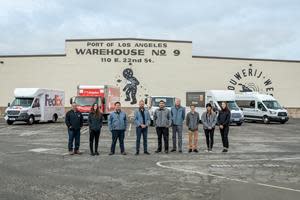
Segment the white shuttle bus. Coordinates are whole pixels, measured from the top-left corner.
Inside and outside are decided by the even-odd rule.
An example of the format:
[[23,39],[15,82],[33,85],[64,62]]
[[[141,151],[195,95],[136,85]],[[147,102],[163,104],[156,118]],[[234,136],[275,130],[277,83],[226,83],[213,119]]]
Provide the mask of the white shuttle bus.
[[239,126],[243,124],[244,120],[243,112],[241,110],[236,103],[236,99],[235,92],[230,90],[209,90],[205,91],[195,91],[187,92],[186,95],[187,112],[191,109],[188,107],[192,104],[196,106],[196,111],[199,112],[199,113],[201,117],[202,113],[207,109],[205,107],[207,103],[211,103],[214,109],[214,111],[218,113],[219,110],[221,110],[221,105],[223,101],[226,102],[231,112],[231,124],[235,124]]
[[64,91],[51,89],[33,88],[16,88],[14,91],[15,98],[12,103],[8,103],[8,107],[5,111],[5,119],[8,125],[12,125],[16,121],[24,121],[31,125],[35,122],[43,121],[44,122],[50,121],[55,122],[60,118],[63,118],[65,113],[64,103],[65,101],[65,96]]
[[256,92],[248,92],[241,94],[237,94],[236,99],[237,97],[237,103],[242,109],[244,113],[245,119],[253,121],[262,121],[265,123],[275,122],[279,122],[283,124],[287,122],[289,119],[287,110],[283,108],[282,107],[274,97],[270,95],[258,93]]

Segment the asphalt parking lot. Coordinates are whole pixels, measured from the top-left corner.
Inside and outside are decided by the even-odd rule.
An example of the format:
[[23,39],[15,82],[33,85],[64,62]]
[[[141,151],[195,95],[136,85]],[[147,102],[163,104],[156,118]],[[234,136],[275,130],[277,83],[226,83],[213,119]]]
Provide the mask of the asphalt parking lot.
[[200,131],[200,150],[199,154],[187,152],[187,134],[185,134],[184,141],[185,149],[184,153],[155,154],[157,139],[154,128],[150,128],[149,139],[149,148],[151,155],[143,155],[135,156],[135,134],[133,125],[126,133],[125,146],[128,156],[118,155],[108,156],[111,138],[106,126],[104,126],[100,137],[100,156],[90,157],[88,149],[88,132],[87,127],[82,128],[81,147],[82,155],[68,156],[67,151],[67,135],[64,123],[44,123],[31,126],[20,124],[10,126],[6,125],[4,121],[0,121],[0,199],[65,199],[161,199],[250,199],[300,199],[300,120],[291,119],[286,125],[272,124],[246,123],[240,127],[232,126],[230,130],[230,150],[227,154],[221,153],[221,139],[218,129],[215,133],[215,145],[213,154],[204,152],[205,148],[203,130]]

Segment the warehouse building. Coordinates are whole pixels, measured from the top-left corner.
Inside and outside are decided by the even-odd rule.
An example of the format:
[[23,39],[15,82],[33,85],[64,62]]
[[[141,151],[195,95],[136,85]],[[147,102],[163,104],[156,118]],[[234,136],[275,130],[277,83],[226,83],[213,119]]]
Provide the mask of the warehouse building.
[[[69,98],[76,95],[77,86],[81,84],[89,85],[101,85],[105,84],[119,86],[121,90],[121,103],[128,108],[137,107],[136,102],[125,101],[125,92],[123,88],[129,84],[136,89],[136,99],[142,99],[150,95],[162,95],[175,96],[182,99],[182,104],[186,106],[186,91],[202,91],[212,89],[229,89],[237,92],[256,91],[273,95],[284,107],[288,108],[291,117],[300,117],[300,83],[298,79],[300,72],[300,61],[291,60],[258,59],[203,56],[192,55],[192,41],[186,41],[125,38],[124,38],[116,39],[71,39],[65,41],[65,54],[29,55],[0,55],[0,111],[2,115],[8,103],[12,101],[14,88],[23,87],[55,88],[64,90],[66,95],[66,106],[69,106]],[[130,77],[124,75],[127,69],[132,73]],[[138,81],[132,81],[132,77]]]

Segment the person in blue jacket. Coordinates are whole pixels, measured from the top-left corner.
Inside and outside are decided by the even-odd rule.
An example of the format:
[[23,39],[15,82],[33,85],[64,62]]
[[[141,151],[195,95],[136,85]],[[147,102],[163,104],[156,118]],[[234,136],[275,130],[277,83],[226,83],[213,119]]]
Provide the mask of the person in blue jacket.
[[139,103],[139,107],[134,113],[134,122],[136,126],[136,154],[134,155],[139,155],[140,145],[141,135],[143,135],[143,140],[144,154],[148,155],[150,154],[147,149],[147,141],[148,127],[150,124],[151,119],[150,118],[150,114],[148,110],[144,107],[145,104],[143,100],[140,100]]
[[173,148],[171,151],[171,152],[175,152],[177,149],[177,136],[178,138],[178,147],[179,153],[182,153],[182,136],[183,126],[183,122],[185,118],[185,107],[182,107],[181,104],[181,100],[178,98],[176,98],[175,101],[175,106],[171,108],[172,129],[172,133]]
[[118,139],[119,141],[121,153],[122,155],[126,155],[124,144],[125,133],[127,126],[127,116],[125,112],[121,111],[121,104],[120,102],[116,102],[114,105],[115,107],[115,111],[111,113],[110,114],[108,120],[108,127],[112,134],[112,138],[111,151],[109,155],[114,155],[115,153],[115,147]]

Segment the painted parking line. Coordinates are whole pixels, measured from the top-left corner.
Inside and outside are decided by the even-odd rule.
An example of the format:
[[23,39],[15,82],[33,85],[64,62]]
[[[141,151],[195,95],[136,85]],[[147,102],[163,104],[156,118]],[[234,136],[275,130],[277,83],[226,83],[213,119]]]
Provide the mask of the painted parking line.
[[183,172],[188,173],[198,174],[204,176],[208,176],[217,178],[221,179],[225,179],[231,181],[239,182],[241,183],[254,184],[266,187],[272,188],[289,191],[295,192],[299,192],[300,194],[300,190],[298,189],[291,188],[280,186],[268,184],[257,182],[251,182],[239,179],[226,177],[221,175],[217,175],[209,173],[207,173],[195,170],[179,168],[165,165],[163,164],[170,163],[180,163],[197,162],[201,161],[202,162],[214,162],[212,161],[219,162],[245,162],[264,161],[276,161],[295,160],[300,160],[300,157],[288,157],[286,158],[263,159],[256,159],[242,160],[238,159],[232,160],[176,160],[160,161],[155,164],[158,166],[167,169],[169,169]]

